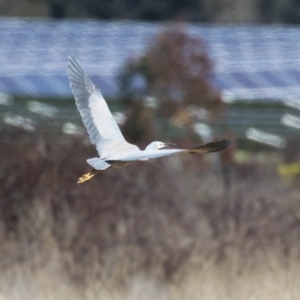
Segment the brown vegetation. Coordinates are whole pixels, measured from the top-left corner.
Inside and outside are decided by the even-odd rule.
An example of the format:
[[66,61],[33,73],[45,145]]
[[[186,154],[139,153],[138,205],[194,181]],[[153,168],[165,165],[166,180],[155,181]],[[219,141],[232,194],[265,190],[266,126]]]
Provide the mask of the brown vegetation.
[[75,180],[90,167],[83,161],[96,153],[93,147],[84,146],[81,139],[54,138],[45,134],[39,136],[19,131],[2,131],[0,138],[1,169],[0,186],[1,211],[0,242],[1,263],[0,288],[4,299],[68,299],[116,299],[121,296],[130,299],[265,299],[270,298],[275,299],[287,291],[295,295],[281,299],[298,299],[300,292],[295,278],[299,278],[299,241],[300,229],[298,188],[285,185],[274,174],[272,166],[252,168],[251,175],[240,173],[238,165],[233,172],[233,186],[227,200],[224,196],[222,177],[209,163],[211,156],[201,157],[193,155],[136,163],[122,169],[110,170],[78,187]]

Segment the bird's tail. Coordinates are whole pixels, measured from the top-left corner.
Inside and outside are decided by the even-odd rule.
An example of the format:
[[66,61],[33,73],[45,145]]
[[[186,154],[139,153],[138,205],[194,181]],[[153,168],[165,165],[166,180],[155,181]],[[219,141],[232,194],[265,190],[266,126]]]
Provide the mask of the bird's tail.
[[111,165],[111,164],[106,162],[100,158],[98,157],[93,158],[87,159],[87,163],[93,167],[94,169],[99,170],[104,170],[110,167]]
[[204,145],[186,150],[186,152],[191,153],[204,153],[215,152],[220,151],[228,147],[231,143],[230,141],[225,139],[220,141],[208,143]]

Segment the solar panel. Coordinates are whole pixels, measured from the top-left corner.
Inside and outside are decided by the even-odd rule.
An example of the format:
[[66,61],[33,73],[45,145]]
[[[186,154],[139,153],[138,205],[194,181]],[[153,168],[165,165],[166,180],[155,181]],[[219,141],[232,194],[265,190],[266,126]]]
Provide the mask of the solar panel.
[[[226,74],[218,73],[219,74],[215,74],[213,78],[213,82],[215,86],[218,86],[221,90],[225,90],[228,86],[229,81],[228,78],[223,78],[226,77]],[[231,86],[234,84],[229,85]]]
[[[101,22],[81,20],[72,20],[60,21],[15,19],[3,18],[0,22],[0,92],[15,94],[61,96],[71,96],[66,70],[68,54],[72,48],[77,50],[87,73],[96,79],[104,94],[114,94],[118,92],[116,77],[127,60],[141,54],[152,41],[154,36],[163,28],[163,24],[139,22]],[[300,28],[296,27],[262,26],[207,26],[195,24],[191,24],[187,28],[192,35],[201,38],[206,42],[209,55],[212,59],[214,64],[214,73],[212,83],[231,99],[280,99],[286,95],[300,99]]]
[[248,74],[240,72],[235,72],[231,73],[231,76],[239,83],[241,87],[246,87],[252,89],[250,88],[255,88],[255,85],[253,81],[252,81],[250,76],[248,76]]
[[290,76],[294,79],[294,82],[297,82],[299,85],[300,81],[300,70],[288,70],[287,73],[291,75]]
[[1,86],[5,88],[4,89],[0,91],[2,92],[10,94],[24,94],[24,90],[11,78],[5,76],[1,76],[0,79]]
[[50,95],[54,93],[53,89],[47,80],[44,79],[46,78],[36,75],[27,75],[27,77],[33,85],[34,84],[40,91],[40,93],[43,92],[43,94]]
[[269,86],[273,86],[282,87],[287,86],[289,85],[287,81],[283,80],[281,75],[283,74],[274,73],[270,71],[261,71],[257,73],[267,82]]

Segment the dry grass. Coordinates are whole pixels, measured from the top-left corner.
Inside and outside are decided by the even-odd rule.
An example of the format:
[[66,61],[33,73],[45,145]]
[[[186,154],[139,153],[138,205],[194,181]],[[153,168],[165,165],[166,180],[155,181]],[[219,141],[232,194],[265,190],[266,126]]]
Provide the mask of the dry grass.
[[123,169],[107,171],[84,185],[76,186],[76,179],[89,169],[83,160],[94,155],[95,149],[83,146],[81,141],[67,140],[53,142],[51,137],[26,135],[22,132],[2,132],[0,138],[1,147],[0,194],[1,221],[0,226],[0,290],[2,299],[190,299],[299,299],[300,293],[298,280],[300,273],[299,255],[300,215],[299,188],[282,183],[275,174],[272,166],[237,166],[233,171],[233,184],[230,193],[224,197],[222,176],[211,168],[207,160],[194,156],[179,159],[175,157],[148,163],[137,163]]

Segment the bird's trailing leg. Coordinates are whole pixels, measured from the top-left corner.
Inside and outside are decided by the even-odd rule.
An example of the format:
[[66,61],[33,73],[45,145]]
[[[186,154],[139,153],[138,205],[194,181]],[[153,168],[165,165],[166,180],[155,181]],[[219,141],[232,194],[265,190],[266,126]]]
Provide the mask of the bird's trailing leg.
[[80,184],[86,181],[91,179],[92,178],[97,174],[101,172],[101,170],[99,170],[93,169],[93,170],[83,175],[78,179],[77,184]]

